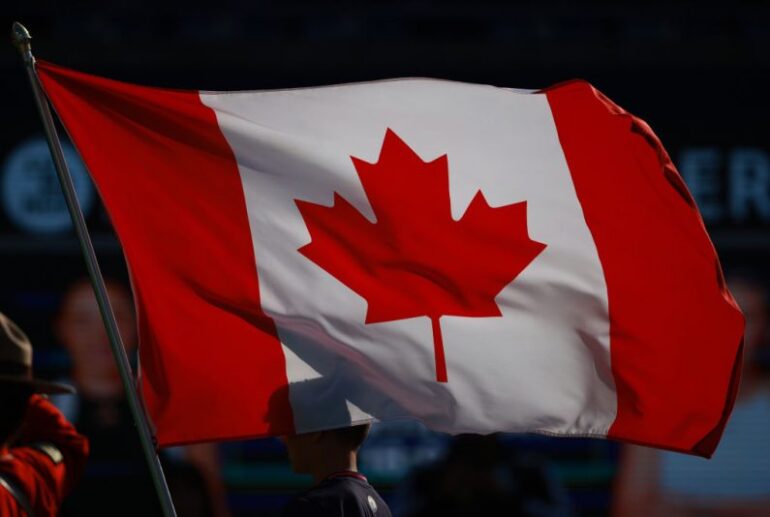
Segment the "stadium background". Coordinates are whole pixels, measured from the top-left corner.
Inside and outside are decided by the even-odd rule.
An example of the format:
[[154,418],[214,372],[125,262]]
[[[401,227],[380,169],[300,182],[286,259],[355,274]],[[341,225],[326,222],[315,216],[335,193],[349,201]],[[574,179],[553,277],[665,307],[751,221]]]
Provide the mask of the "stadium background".
[[[767,98],[770,87],[770,5],[766,2],[495,2],[365,2],[237,1],[210,3],[197,1],[65,2],[44,1],[4,6],[3,28],[16,18],[31,29],[35,56],[87,72],[146,85],[205,90],[232,90],[306,86],[404,76],[428,76],[522,88],[538,88],[572,78],[585,78],[626,109],[648,121],[664,143],[696,198],[725,265],[750,269],[766,278],[770,255],[770,135]],[[0,104],[3,110],[0,142],[0,307],[29,332],[36,346],[36,369],[52,379],[66,375],[70,361],[50,329],[65,287],[86,271],[65,211],[21,62],[10,44],[0,47]],[[609,512],[619,446],[605,441],[504,436],[504,446],[525,452],[543,465],[564,485],[575,514],[595,515]],[[269,514],[280,508],[290,494],[309,481],[290,473],[281,444],[276,439],[222,444],[222,474],[232,515]],[[388,500],[395,502],[410,470],[440,458],[452,440],[410,425],[376,427],[362,454],[362,469]],[[75,157],[72,167],[80,180],[81,200],[104,271],[112,277],[125,278],[122,254],[97,197]]]

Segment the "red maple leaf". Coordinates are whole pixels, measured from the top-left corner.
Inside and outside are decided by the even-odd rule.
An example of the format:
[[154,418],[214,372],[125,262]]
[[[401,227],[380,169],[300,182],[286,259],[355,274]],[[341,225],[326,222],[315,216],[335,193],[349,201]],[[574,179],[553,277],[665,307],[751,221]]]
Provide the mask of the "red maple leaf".
[[301,253],[368,301],[366,324],[424,316],[428,316],[432,321],[437,381],[446,383],[447,375],[439,318],[444,315],[475,317],[502,316],[494,298],[547,246],[529,238],[527,230],[526,201],[492,208],[479,189],[460,221],[453,221],[450,208],[447,154],[426,163],[389,128],[386,132],[378,162],[370,163],[351,157],[376,218],[373,224],[335,191],[332,207],[295,200],[311,236],[311,242],[299,249]]

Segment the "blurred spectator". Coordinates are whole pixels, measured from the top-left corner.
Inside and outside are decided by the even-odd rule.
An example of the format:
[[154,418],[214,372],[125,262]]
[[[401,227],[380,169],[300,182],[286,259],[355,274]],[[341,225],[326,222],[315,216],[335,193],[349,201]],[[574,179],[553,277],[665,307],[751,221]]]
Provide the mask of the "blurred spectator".
[[464,517],[498,515],[537,516],[569,516],[571,512],[564,488],[550,475],[542,459],[503,446],[497,435],[460,435],[453,442],[445,459],[430,466],[419,469],[405,482],[394,509],[397,514],[412,517],[418,517],[438,515]]
[[200,469],[187,462],[168,462],[164,465],[164,469],[176,512],[179,517],[209,517],[215,514],[213,502],[207,482]]
[[660,451],[646,447],[626,446],[623,450],[616,487],[614,514],[620,516],[664,515],[759,516],[770,515],[770,402],[770,383],[760,361],[765,349],[768,330],[768,294],[761,282],[748,272],[729,277],[728,284],[746,319],[743,372],[737,400],[721,441],[714,455],[710,460],[677,453]]
[[[74,421],[91,442],[91,455],[84,480],[65,505],[62,516],[102,515],[105,508],[110,508],[110,515],[155,515],[161,512],[115,362],[92,288],[86,279],[74,283],[64,296],[55,325],[56,335],[71,357],[71,377],[78,390],[78,397],[56,398],[56,402],[68,418]],[[203,444],[163,450],[161,456],[175,503],[186,508],[196,507],[194,515],[223,517],[228,515],[223,486],[220,478],[216,445]],[[118,282],[106,280],[107,290],[127,354],[132,357],[138,344],[132,301],[128,289]],[[198,474],[190,472],[193,465]]]

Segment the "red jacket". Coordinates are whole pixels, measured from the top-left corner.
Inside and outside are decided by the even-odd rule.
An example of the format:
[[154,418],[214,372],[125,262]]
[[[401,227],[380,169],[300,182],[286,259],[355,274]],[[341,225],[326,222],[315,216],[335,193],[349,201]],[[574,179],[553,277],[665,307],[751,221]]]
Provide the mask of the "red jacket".
[[[0,477],[11,483],[29,502],[35,517],[44,517],[57,515],[63,500],[83,473],[88,455],[88,442],[85,436],[79,434],[54,405],[40,395],[33,395],[30,400],[29,408],[17,442],[19,445],[0,449]],[[14,497],[4,486],[0,486],[0,515],[11,517],[27,515]]]

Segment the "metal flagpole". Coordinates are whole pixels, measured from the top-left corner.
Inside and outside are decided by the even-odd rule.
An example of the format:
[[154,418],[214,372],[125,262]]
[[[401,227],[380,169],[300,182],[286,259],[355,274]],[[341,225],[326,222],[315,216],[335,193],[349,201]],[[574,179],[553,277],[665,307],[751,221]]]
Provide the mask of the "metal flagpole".
[[48,144],[87,267],[89,275],[117,365],[133,418],[138,430],[141,443],[165,517],[176,517],[176,513],[154,443],[147,418],[136,391],[130,364],[122,342],[86,224],[77,198],[72,179],[65,161],[55,125],[35,68],[35,59],[31,50],[31,36],[25,27],[16,21],[12,27],[12,40],[22,57],[44,127]]

